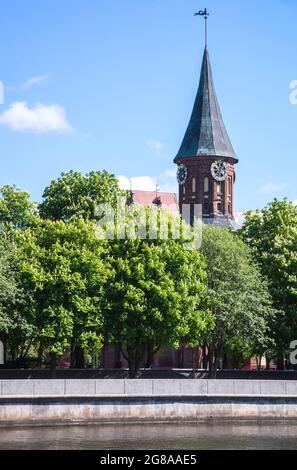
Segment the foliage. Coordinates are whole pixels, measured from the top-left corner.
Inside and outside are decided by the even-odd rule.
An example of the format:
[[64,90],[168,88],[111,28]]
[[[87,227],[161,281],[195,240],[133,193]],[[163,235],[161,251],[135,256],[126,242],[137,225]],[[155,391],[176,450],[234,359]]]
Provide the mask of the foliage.
[[18,253],[15,245],[7,236],[6,232],[2,230],[0,241],[0,338],[5,344],[6,352],[10,354],[13,359],[25,355],[28,350],[29,343],[33,328],[31,324],[27,322],[21,313],[21,306],[23,305],[25,296],[19,277],[18,268]]
[[13,248],[7,240],[3,240],[3,235],[0,240],[0,332],[1,338],[12,330],[13,326],[12,319],[8,313],[16,298],[18,290],[14,268],[14,261]]
[[136,237],[135,239],[117,240],[110,242],[110,263],[113,269],[113,276],[106,290],[106,304],[104,316],[105,331],[109,341],[114,344],[120,344],[123,354],[128,360],[131,378],[137,376],[138,371],[149,351],[154,352],[164,345],[178,347],[184,342],[197,344],[198,340],[206,329],[211,326],[211,317],[208,311],[204,309],[204,301],[206,294],[205,284],[206,280],[203,257],[198,252],[185,250],[180,242],[170,239],[162,240],[158,237],[154,240],[142,240]]
[[240,344],[243,350],[249,349],[251,353],[256,353],[260,350],[265,351],[271,344],[270,338],[274,315],[266,282],[255,263],[253,262],[249,248],[235,235],[226,230],[217,227],[205,226],[203,230],[203,240],[201,250],[205,257],[207,264],[209,294],[213,307],[213,313],[215,317],[215,328],[207,334],[205,338],[209,354],[209,361],[211,372],[216,370],[218,360],[223,351],[223,347],[231,347]]
[[[161,347],[167,346],[176,348],[184,344],[195,348],[203,343],[208,351],[211,372],[215,374],[218,359],[225,351],[238,357],[256,354],[260,356],[275,347],[280,351],[286,351],[291,340],[297,337],[296,305],[297,293],[297,208],[287,201],[275,201],[263,210],[248,214],[246,222],[239,236],[217,227],[204,226],[201,250],[189,250],[192,235],[179,216],[174,217],[162,208],[141,210],[133,205],[120,214],[118,207],[115,212],[119,217],[115,225],[113,217],[119,196],[127,198],[126,192],[120,191],[116,177],[105,171],[85,174],[71,171],[63,174],[46,188],[39,209],[30,199],[29,195],[14,186],[5,186],[0,189],[0,334],[12,358],[23,358],[33,346],[38,352],[47,351],[58,354],[79,349],[86,353],[100,350],[105,341],[118,346],[128,361],[131,377],[137,376],[140,366]],[[96,225],[96,209],[99,204],[109,204],[100,223]],[[113,234],[112,239],[105,240],[106,233]]]
[[5,224],[9,224],[15,229],[22,229],[29,226],[37,215],[37,205],[33,203],[30,199],[30,195],[26,192],[22,191],[15,186],[6,185],[0,188],[0,223]]
[[108,270],[102,258],[104,250],[104,243],[95,237],[94,224],[80,220],[66,224],[62,222],[40,221],[33,226],[18,234],[19,254],[20,261],[19,266],[22,284],[30,297],[24,308],[24,312],[36,329],[36,343],[56,354],[62,354],[68,349],[71,342],[87,350],[99,349],[102,345],[102,313],[101,306],[103,290],[108,274]]
[[289,341],[297,339],[297,217],[297,207],[286,200],[275,200],[262,210],[248,213],[246,219],[241,235],[247,244],[251,247],[254,258],[259,264],[262,274],[268,278],[270,291],[275,307],[279,311],[276,320],[275,333],[276,349],[278,353],[285,352],[289,347]]
[[93,171],[85,175],[79,172],[71,171],[67,173],[62,173],[58,179],[52,181],[43,194],[43,201],[40,205],[40,214],[45,219],[67,221],[76,218],[82,218],[86,220],[96,219],[96,207],[100,204],[107,203],[114,207],[116,207],[118,197],[124,197],[126,193],[120,190],[117,178],[106,171]]

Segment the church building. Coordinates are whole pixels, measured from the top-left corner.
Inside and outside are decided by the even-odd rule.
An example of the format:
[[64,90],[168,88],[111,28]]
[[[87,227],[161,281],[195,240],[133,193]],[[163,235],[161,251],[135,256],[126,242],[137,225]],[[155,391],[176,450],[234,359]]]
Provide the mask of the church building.
[[235,166],[239,161],[233,148],[225,126],[223,120],[215,90],[208,50],[205,46],[201,69],[199,85],[190,120],[179,150],[174,160],[177,167],[177,180],[179,187],[177,203],[175,194],[150,191],[131,191],[133,202],[139,205],[152,205],[165,207],[175,214],[179,210],[181,214],[183,205],[190,205],[190,221],[193,221],[194,215],[201,214],[203,222],[235,230],[237,226],[235,219],[234,196],[234,186],[236,177]]
[[[174,193],[165,193],[157,191],[131,191],[132,204],[140,205],[162,207],[166,208],[175,214],[182,211],[183,204],[190,204],[190,212],[194,218],[196,204],[202,209],[203,222],[234,230],[238,227],[235,218],[234,201],[235,165],[239,162],[233,148],[223,121],[214,86],[208,50],[205,46],[200,76],[199,86],[190,120],[179,150],[174,160],[177,165],[177,179],[179,186],[178,200]],[[193,349],[182,347],[179,351],[167,348],[156,354],[153,360],[153,367],[175,368],[193,368]],[[102,351],[102,368],[127,367],[127,364],[119,352],[107,344]],[[197,367],[201,368],[203,359],[201,350],[199,350]]]
[[194,216],[194,204],[200,205],[202,211],[203,223],[212,224],[235,229],[234,202],[235,164],[239,162],[233,148],[223,121],[214,86],[210,61],[207,47],[205,47],[201,70],[199,86],[190,120],[180,148],[174,160],[177,165],[177,179],[179,186],[179,206],[181,211],[183,204],[190,204],[192,217]]

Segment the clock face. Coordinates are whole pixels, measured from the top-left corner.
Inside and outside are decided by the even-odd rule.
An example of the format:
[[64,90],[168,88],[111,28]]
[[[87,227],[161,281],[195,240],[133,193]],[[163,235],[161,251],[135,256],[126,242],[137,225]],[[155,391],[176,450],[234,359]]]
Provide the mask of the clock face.
[[181,185],[185,183],[187,178],[188,172],[186,166],[184,164],[180,164],[178,167],[177,172],[177,182]]
[[211,173],[213,177],[216,181],[223,181],[226,179],[227,175],[227,166],[226,162],[222,161],[223,160],[219,160],[214,162],[213,162],[211,166]]

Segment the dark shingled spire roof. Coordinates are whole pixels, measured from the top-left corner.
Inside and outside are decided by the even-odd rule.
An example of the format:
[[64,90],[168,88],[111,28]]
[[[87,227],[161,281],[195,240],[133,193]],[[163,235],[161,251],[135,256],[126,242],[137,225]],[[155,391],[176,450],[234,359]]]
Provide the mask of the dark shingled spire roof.
[[216,156],[237,158],[231,143],[222,118],[214,86],[209,56],[207,46],[205,48],[201,70],[200,81],[198,90],[189,124],[179,151],[175,160],[185,157],[202,156]]

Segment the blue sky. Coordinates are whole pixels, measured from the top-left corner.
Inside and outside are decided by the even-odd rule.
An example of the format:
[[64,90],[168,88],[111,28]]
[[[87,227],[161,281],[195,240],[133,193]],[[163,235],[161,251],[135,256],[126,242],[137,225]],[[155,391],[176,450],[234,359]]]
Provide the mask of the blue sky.
[[157,182],[162,190],[175,190],[175,166],[172,161],[178,150],[188,122],[197,88],[203,51],[203,19],[193,17],[193,12],[207,7],[211,13],[209,24],[209,49],[217,92],[224,120],[240,162],[237,167],[236,210],[262,207],[275,196],[297,200],[296,154],[297,106],[290,103],[290,83],[297,78],[296,22],[297,0],[204,0],[200,3],[195,0],[7,0],[1,0],[0,54],[1,58],[0,79],[4,84],[4,103],[0,105],[0,185],[13,183],[31,193],[34,200],[40,200],[44,187],[62,171],[105,169],[133,180],[134,188],[149,188]]

